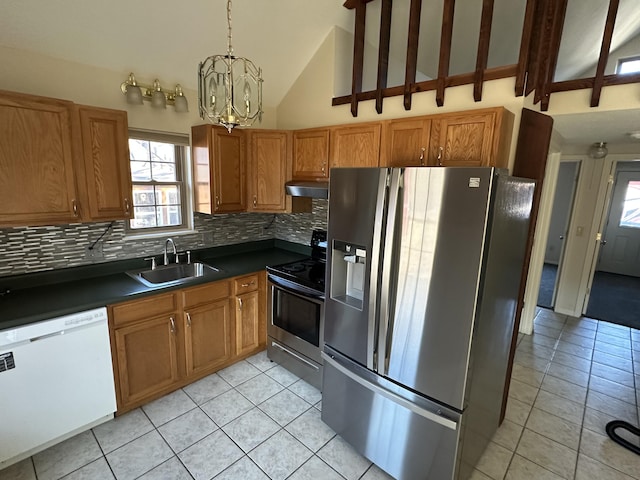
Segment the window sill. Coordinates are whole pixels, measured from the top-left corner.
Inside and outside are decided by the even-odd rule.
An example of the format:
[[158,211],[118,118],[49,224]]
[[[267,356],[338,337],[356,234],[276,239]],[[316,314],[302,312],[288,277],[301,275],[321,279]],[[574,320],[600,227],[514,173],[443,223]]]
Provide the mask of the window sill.
[[137,233],[125,234],[123,238],[125,240],[141,240],[159,238],[167,238],[176,236],[176,237],[188,235],[192,235],[198,233],[198,231],[194,229],[182,229],[180,230],[169,230],[161,232]]

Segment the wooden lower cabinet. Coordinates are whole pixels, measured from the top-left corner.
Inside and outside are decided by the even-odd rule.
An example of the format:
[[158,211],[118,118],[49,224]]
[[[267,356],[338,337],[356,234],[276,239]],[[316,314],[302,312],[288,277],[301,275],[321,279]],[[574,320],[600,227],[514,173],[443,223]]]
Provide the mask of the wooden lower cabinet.
[[162,392],[178,381],[178,366],[177,359],[175,318],[163,316],[154,318],[117,329],[114,334],[119,374],[117,379],[119,383],[121,401],[123,405],[133,404]]
[[184,317],[185,346],[186,360],[186,376],[192,376],[197,375],[202,372],[207,372],[228,362],[232,358],[231,341],[231,319],[228,299],[224,299],[219,301],[207,304],[185,312]]
[[263,272],[196,286],[109,306],[109,322],[118,408],[117,414],[121,414],[263,350],[266,344],[266,276]]
[[235,317],[236,355],[244,355],[258,349],[260,345],[260,330],[259,313],[260,309],[259,280],[259,274],[254,274],[238,278],[234,281],[235,307]]

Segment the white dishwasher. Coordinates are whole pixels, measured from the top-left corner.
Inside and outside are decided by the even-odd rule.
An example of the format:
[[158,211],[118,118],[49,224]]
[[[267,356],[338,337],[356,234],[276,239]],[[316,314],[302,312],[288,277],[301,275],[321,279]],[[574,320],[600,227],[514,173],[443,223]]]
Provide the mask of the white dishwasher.
[[106,308],[103,307],[22,326],[14,329],[0,330],[0,470],[56,443],[112,418],[116,408],[116,403]]

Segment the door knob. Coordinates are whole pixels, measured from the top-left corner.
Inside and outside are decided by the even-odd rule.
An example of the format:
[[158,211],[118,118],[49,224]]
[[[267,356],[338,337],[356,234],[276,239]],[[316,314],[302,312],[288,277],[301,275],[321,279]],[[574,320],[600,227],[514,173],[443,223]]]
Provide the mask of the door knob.
[[607,241],[606,240],[602,240],[600,243],[602,246],[606,245]]
[[559,238],[559,239],[563,240],[564,239],[564,235],[560,235]]

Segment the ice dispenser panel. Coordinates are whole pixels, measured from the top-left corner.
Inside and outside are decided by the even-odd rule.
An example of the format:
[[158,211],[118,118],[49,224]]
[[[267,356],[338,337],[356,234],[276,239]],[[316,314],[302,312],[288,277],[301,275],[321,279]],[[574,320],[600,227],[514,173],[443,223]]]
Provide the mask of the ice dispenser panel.
[[355,308],[362,311],[363,305],[365,282],[365,275],[367,256],[365,247],[337,240],[333,240],[332,249],[331,282],[331,299]]

